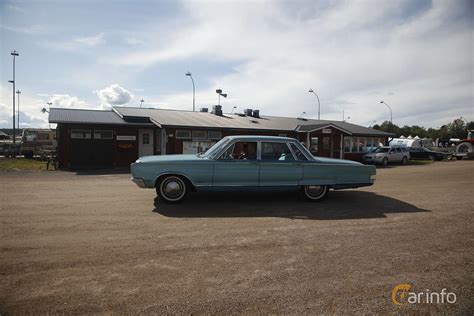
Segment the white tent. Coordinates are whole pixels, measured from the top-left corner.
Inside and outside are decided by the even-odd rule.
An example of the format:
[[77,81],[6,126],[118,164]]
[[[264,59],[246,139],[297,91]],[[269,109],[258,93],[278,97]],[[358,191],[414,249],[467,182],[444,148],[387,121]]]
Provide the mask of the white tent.
[[420,141],[420,139],[408,138],[395,138],[391,140],[390,139],[389,145],[392,146],[396,145],[400,146],[404,146],[410,148],[415,148],[422,147],[422,145]]

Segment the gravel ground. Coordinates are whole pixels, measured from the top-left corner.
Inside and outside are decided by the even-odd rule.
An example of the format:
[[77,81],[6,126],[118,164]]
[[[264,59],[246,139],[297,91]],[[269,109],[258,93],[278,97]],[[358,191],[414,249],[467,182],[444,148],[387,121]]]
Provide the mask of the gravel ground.
[[[321,203],[304,202],[291,193],[192,194],[185,203],[167,206],[155,200],[154,191],[140,189],[130,182],[128,174],[114,174],[24,171],[0,172],[0,314],[45,313],[242,313],[246,314],[267,313],[300,314],[329,313],[444,313],[473,314],[474,280],[473,161],[454,161],[415,166],[400,166],[379,169],[376,184],[369,188],[331,192],[329,198]],[[390,295],[394,286],[400,283],[411,283],[415,292],[447,290],[456,294],[457,300],[455,304],[393,304]]]

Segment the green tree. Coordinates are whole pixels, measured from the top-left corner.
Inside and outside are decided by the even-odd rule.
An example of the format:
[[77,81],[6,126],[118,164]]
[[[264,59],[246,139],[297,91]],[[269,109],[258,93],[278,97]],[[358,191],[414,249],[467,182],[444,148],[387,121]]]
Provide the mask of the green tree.
[[449,123],[447,127],[448,131],[449,134],[451,138],[458,138],[462,139],[466,138],[467,134],[467,128],[465,123],[463,119],[459,118],[460,119],[456,119],[451,123]]

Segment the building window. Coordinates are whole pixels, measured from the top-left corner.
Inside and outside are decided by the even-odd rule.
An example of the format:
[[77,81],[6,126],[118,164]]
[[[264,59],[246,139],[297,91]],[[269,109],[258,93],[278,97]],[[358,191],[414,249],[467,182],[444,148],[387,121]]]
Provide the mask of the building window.
[[145,145],[150,144],[150,134],[148,133],[143,133],[142,136],[142,144],[144,144]]
[[213,140],[218,140],[222,138],[222,132],[220,131],[209,131],[207,132],[208,136],[208,139]]
[[364,138],[358,138],[358,151],[361,152],[365,152],[366,150],[366,139]]
[[207,133],[206,131],[198,130],[193,130],[192,133],[192,139],[195,140],[203,140],[207,139]]
[[319,147],[319,141],[318,137],[311,137],[310,144],[310,151],[312,154],[317,155]]
[[380,146],[379,144],[381,141],[383,146],[383,139],[376,138],[370,137],[344,137],[344,152],[349,153],[360,153],[369,152],[376,148]]
[[71,139],[91,139],[91,130],[86,130],[72,129],[71,132]]
[[177,130],[176,133],[176,138],[179,139],[191,139],[191,131],[187,130]]
[[344,152],[351,152],[351,138],[349,137],[345,137],[344,140]]
[[94,139],[113,139],[113,131],[111,130],[94,130]]

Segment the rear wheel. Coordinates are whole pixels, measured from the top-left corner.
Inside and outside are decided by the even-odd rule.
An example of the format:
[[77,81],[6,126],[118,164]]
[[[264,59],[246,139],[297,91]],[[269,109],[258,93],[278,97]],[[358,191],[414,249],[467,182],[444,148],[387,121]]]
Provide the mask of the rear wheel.
[[182,201],[185,197],[187,193],[187,186],[185,181],[181,177],[173,175],[165,176],[159,183],[156,187],[156,191],[158,196],[166,202],[171,203],[176,203]]
[[402,162],[403,165],[406,165],[408,161],[407,157],[403,157]]
[[329,187],[324,185],[307,185],[302,188],[302,191],[306,199],[313,201],[320,201],[324,199],[327,195],[329,191]]

